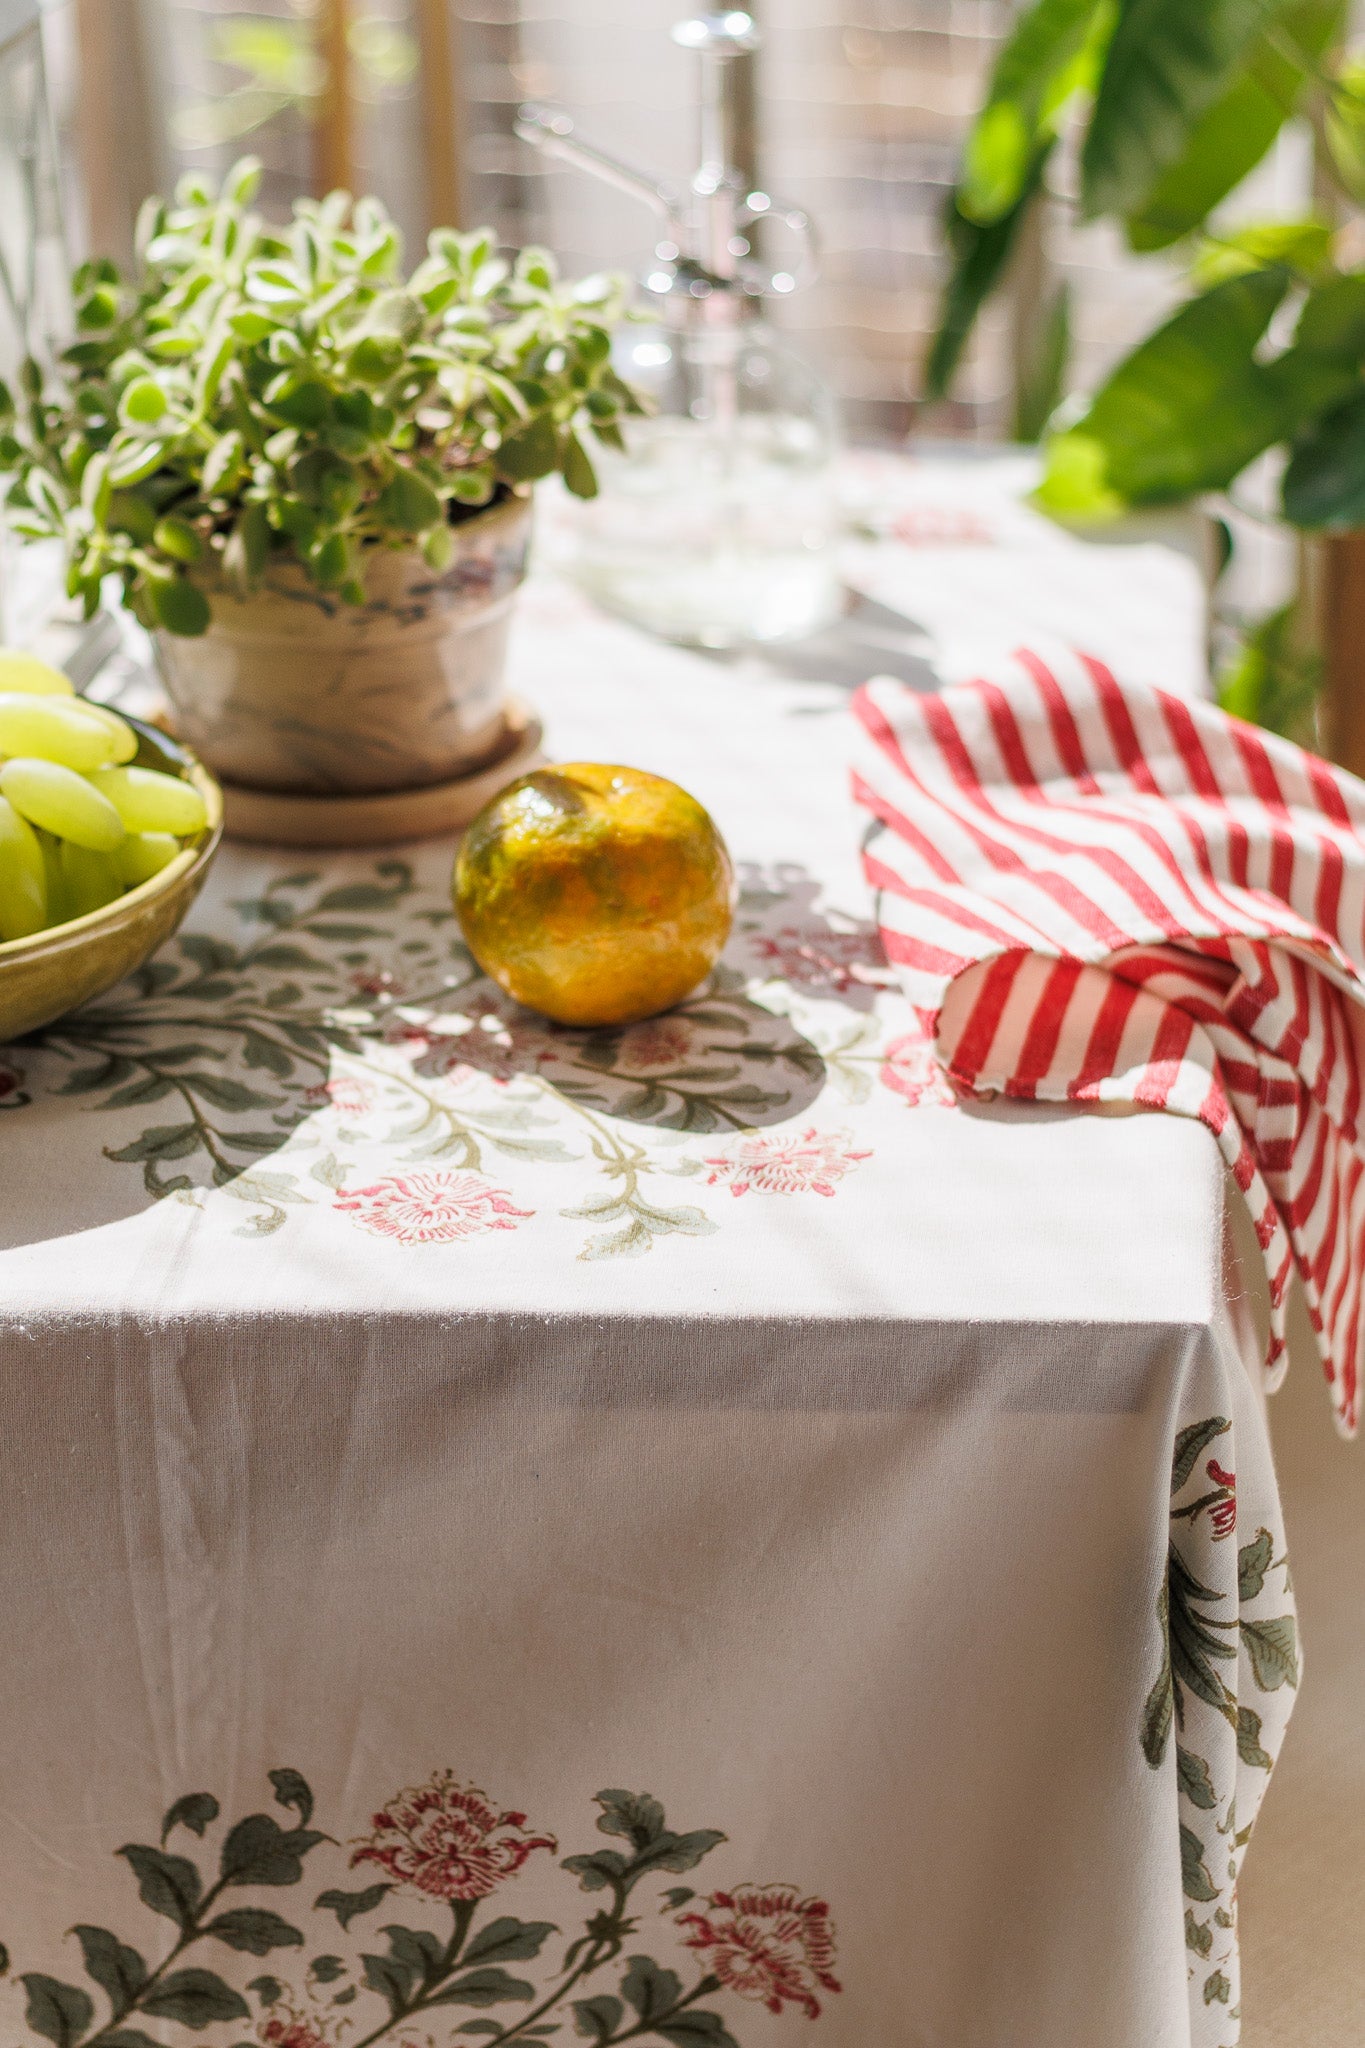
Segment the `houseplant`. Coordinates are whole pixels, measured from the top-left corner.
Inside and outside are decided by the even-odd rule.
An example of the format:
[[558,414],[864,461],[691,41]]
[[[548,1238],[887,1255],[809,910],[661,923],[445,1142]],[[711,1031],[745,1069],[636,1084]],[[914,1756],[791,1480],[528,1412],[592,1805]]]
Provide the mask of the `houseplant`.
[[[1133,506],[1163,504],[1227,488],[1267,449],[1285,451],[1279,509],[1303,535],[1330,537],[1305,549],[1299,617],[1268,620],[1232,679],[1234,707],[1307,734],[1315,642],[1327,665],[1326,737],[1349,766],[1365,769],[1365,683],[1358,613],[1365,553],[1355,531],[1365,525],[1365,299],[1360,210],[1365,198],[1365,68],[1342,47],[1349,9],[1341,0],[1122,0],[1033,0],[1001,52],[949,209],[952,266],[926,380],[931,394],[946,391],[980,306],[1002,280],[1031,211],[1047,202],[1050,170],[1075,149],[1080,216],[1117,220],[1134,252],[1173,250],[1186,257],[1191,296],[1120,364],[1081,410],[1046,434],[1041,504],[1068,520],[1105,520]],[[1218,210],[1293,116],[1309,119],[1315,132],[1316,210],[1306,218],[1228,224]],[[1062,390],[1065,311],[1060,299],[1051,312],[1053,403]]]
[[135,273],[127,280],[106,259],[84,264],[74,277],[77,337],[49,370],[28,361],[17,398],[5,392],[0,464],[10,472],[9,523],[24,536],[62,538],[72,594],[93,610],[107,576],[121,579],[124,600],[155,634],[179,732],[230,785],[316,795],[420,789],[462,775],[498,748],[503,716],[502,667],[510,601],[525,564],[531,482],[556,470],[579,496],[596,490],[585,434],[612,443],[635,400],[610,367],[610,332],[623,313],[624,285],[608,277],[562,286],[545,252],[528,248],[511,265],[496,257],[489,233],[434,232],[426,259],[405,279],[398,233],[377,201],[340,194],[296,203],[290,224],[276,229],[251,210],[260,168],[247,159],[216,190],[199,175],[184,178],[172,204],[149,200],[139,224]]

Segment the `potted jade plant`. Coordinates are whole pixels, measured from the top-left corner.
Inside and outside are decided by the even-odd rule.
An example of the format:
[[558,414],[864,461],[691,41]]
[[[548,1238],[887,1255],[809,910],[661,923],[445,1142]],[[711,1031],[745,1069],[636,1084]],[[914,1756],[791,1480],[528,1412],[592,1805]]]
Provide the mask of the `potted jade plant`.
[[426,258],[405,278],[398,232],[376,200],[299,200],[287,227],[271,226],[252,208],[260,167],[246,160],[216,190],[198,174],[143,209],[131,279],[104,260],[84,264],[74,277],[77,338],[48,370],[27,362],[17,403],[6,393],[0,463],[9,472],[8,521],[21,535],[63,540],[71,593],[93,611],[108,576],[156,640],[177,733],[230,785],[312,798],[427,789],[468,774],[497,753],[504,723],[503,664],[511,600],[525,568],[533,480],[557,471],[580,497],[597,489],[585,435],[617,446],[620,417],[639,408],[610,365],[611,332],[624,313],[625,286],[609,276],[563,286],[542,250],[501,260],[488,233],[433,232]]

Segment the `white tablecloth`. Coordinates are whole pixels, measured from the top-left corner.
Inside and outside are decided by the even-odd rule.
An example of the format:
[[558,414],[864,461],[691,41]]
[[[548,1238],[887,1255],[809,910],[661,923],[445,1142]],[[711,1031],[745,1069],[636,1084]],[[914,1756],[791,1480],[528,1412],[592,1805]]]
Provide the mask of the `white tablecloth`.
[[[844,692],[812,651],[730,665],[650,644],[546,579],[525,594],[513,684],[542,708],[556,755],[627,760],[681,779],[715,811],[745,881],[736,935],[715,985],[667,1019],[622,1033],[556,1033],[502,1002],[465,956],[448,910],[448,847],[319,860],[228,849],[186,928],[139,981],[3,1057],[0,1228],[0,1785],[0,2039],[125,2048],[198,2039],[309,2048],[562,2038],[764,2048],[802,2039],[911,2048],[1230,2048],[1239,2030],[1233,1877],[1297,1678],[1292,1611],[1246,1297],[1214,1141],[1184,1120],[948,1106],[869,932],[845,777]],[[977,536],[926,552],[915,523],[871,549],[882,595],[857,617],[885,638],[890,588],[948,571],[985,593],[1010,550]],[[1192,671],[1193,597],[1168,609],[1172,657]],[[1188,590],[1187,566],[1154,550],[1154,592]],[[933,658],[925,600],[905,658]]]

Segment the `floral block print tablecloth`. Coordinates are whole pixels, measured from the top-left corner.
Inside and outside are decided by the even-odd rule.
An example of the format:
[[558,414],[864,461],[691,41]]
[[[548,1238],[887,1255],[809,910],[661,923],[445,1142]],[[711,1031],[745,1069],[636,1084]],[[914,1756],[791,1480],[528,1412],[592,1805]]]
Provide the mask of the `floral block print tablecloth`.
[[667,1017],[613,1032],[561,1031],[504,1002],[459,943],[442,846],[316,860],[230,848],[185,929],[132,983],[0,1057],[0,1626],[0,2042],[78,2048],[442,2048],[521,2041],[992,2048],[1233,2048],[1239,2029],[1235,1877],[1299,1679],[1292,1593],[1245,1302],[1255,1277],[1208,1133],[1180,1121],[954,1104],[880,958],[860,886],[838,662],[724,665],[648,643],[545,580],[526,594],[513,663],[560,756],[623,758],[680,778],[715,810],[743,877],[734,939],[714,980]]

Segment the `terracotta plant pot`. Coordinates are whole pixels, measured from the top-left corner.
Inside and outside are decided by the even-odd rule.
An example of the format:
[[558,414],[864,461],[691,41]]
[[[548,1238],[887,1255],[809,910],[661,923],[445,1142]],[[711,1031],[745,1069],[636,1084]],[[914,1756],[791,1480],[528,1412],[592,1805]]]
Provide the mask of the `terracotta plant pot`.
[[316,588],[293,563],[267,570],[257,591],[244,598],[223,581],[211,585],[212,623],[202,638],[157,635],[162,673],[178,734],[225,783],[253,790],[312,797],[393,793],[447,783],[484,766],[504,744],[506,649],[513,598],[525,572],[531,517],[530,497],[512,496],[453,528],[455,555],[446,570],[433,572],[419,552],[373,548],[365,567],[366,604],[360,609]]

